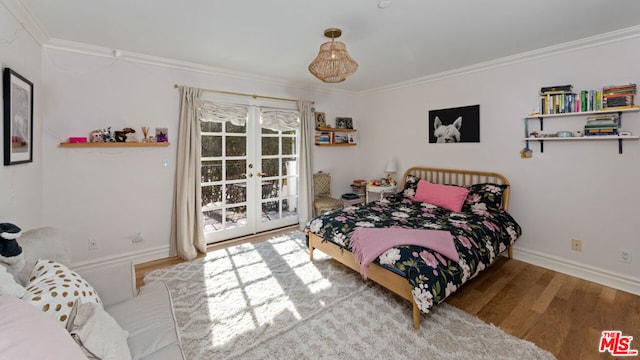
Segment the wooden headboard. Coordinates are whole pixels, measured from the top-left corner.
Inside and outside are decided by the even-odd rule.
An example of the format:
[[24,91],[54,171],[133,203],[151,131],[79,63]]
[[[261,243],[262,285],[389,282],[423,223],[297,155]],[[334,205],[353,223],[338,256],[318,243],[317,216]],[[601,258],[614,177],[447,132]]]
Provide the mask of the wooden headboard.
[[[400,189],[404,189],[405,183],[408,175],[413,175],[432,183],[448,185],[466,186],[483,183],[491,183],[505,185],[509,185],[508,180],[503,175],[492,172],[452,169],[420,167],[411,167],[404,173]],[[502,205],[505,210],[508,210],[510,187],[506,187],[502,197]]]

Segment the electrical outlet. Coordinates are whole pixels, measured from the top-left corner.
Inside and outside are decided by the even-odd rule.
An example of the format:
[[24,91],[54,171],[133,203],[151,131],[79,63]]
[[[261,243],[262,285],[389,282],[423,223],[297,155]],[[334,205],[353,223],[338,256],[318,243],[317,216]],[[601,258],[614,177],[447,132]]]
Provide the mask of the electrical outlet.
[[582,250],[582,241],[577,239],[571,239],[571,249],[575,251],[581,252]]
[[88,240],[88,249],[90,250],[94,250],[98,249],[98,247],[97,240],[92,238]]
[[621,262],[627,263],[631,263],[632,261],[632,251],[630,250],[624,249],[620,249],[619,251],[619,255],[618,260]]
[[137,232],[132,242],[135,243],[142,242],[143,240],[143,235],[142,237],[141,232]]

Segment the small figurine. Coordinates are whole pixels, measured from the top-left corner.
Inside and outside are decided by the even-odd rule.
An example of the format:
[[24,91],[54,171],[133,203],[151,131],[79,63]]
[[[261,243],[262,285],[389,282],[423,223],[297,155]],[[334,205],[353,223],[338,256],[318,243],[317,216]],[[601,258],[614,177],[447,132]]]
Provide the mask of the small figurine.
[[104,139],[102,130],[94,130],[90,132],[89,136],[89,140],[90,142],[99,143],[104,142]]
[[103,138],[104,142],[116,142],[115,137],[114,139],[113,134],[111,131],[111,127],[107,127],[109,128],[102,129]]

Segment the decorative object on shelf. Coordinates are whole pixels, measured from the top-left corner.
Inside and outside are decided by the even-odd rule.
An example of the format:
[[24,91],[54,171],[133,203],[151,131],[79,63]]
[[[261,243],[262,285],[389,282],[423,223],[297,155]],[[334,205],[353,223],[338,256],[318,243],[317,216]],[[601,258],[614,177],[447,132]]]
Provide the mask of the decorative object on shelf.
[[156,141],[157,142],[168,142],[168,129],[166,128],[156,128],[155,131],[156,137],[155,135]]
[[396,163],[394,160],[388,161],[385,167],[385,171],[387,174],[387,178],[389,182],[391,185],[395,185],[396,181],[393,175],[394,174],[398,171]]
[[116,142],[126,142],[128,138],[128,136],[127,135],[131,133],[135,134],[135,130],[131,128],[124,128],[123,130],[115,131],[115,138]]
[[348,134],[348,143],[351,144],[356,144],[356,141],[355,134],[350,134],[352,133]]
[[104,135],[102,130],[94,130],[90,132],[89,137],[89,142],[95,143],[99,143],[104,142]]
[[144,142],[148,142],[148,136],[149,126],[142,126],[141,128],[143,135],[143,137],[142,141]]
[[315,127],[316,129],[325,128],[326,126],[326,122],[325,113],[323,112],[316,112],[315,115]]
[[9,68],[5,68],[3,76],[4,112],[4,165],[10,165],[33,162],[33,83]]
[[348,117],[337,117],[336,120],[336,128],[343,129],[353,129],[353,122],[352,118]]
[[479,111],[479,105],[472,105],[463,107],[435,110],[429,110],[429,143],[447,143],[470,142],[480,142]]
[[111,127],[108,127],[101,130],[103,135],[103,142],[116,142],[115,138],[112,131],[111,132]]
[[338,83],[344,81],[355,73],[358,67],[358,63],[348,54],[345,44],[334,39],[341,37],[342,31],[336,28],[329,28],[324,31],[324,36],[331,39],[331,41],[323,43],[316,58],[312,61],[308,67],[309,71],[317,78],[326,83]]

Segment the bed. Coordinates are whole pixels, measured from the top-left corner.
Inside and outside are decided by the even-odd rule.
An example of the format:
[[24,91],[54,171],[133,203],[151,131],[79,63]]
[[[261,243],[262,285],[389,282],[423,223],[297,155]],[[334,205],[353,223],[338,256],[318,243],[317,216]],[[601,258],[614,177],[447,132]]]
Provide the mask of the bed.
[[[451,233],[460,261],[455,261],[433,250],[414,245],[399,245],[387,250],[368,266],[366,274],[368,278],[412,303],[414,328],[420,328],[421,313],[428,313],[433,306],[441,302],[484,269],[493,263],[499,254],[506,253],[511,259],[513,242],[521,235],[521,228],[508,212],[510,189],[508,180],[502,175],[490,172],[419,167],[412,167],[405,172],[397,194],[385,195],[384,199],[358,206],[353,206],[317,216],[309,221],[305,230],[308,238],[309,254],[312,261],[314,249],[318,249],[348,267],[361,272],[361,267],[353,253],[351,237],[362,228],[394,228],[429,230]],[[459,191],[461,186],[467,190],[460,211],[451,211],[424,201],[416,201],[418,185],[422,186],[420,195],[424,193],[425,183],[438,185],[443,194],[450,190]]]

